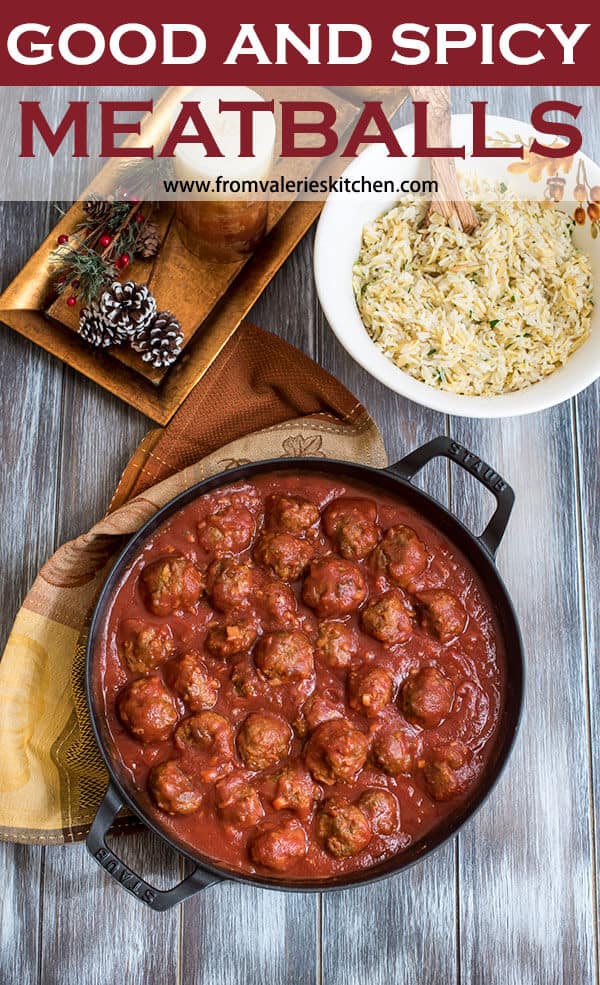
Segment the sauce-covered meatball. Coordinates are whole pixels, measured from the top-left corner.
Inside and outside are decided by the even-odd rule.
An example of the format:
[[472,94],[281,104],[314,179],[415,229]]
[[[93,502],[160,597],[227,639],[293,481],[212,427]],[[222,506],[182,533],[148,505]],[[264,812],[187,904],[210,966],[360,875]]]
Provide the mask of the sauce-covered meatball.
[[454,697],[454,688],[452,682],[436,668],[429,666],[411,674],[401,687],[400,706],[403,713],[409,721],[426,729],[435,728],[447,717],[451,710]]
[[207,590],[214,606],[224,612],[234,609],[247,609],[251,602],[257,583],[257,571],[250,564],[230,558],[226,558],[215,562],[211,565],[208,571]]
[[370,561],[372,568],[376,574],[383,574],[390,582],[406,589],[414,579],[425,570],[428,558],[426,547],[413,529],[402,524],[398,524],[391,527],[386,531],[380,543],[371,556]]
[[367,587],[365,579],[359,566],[354,562],[338,558],[326,557],[312,563],[303,587],[303,600],[307,605],[315,610],[318,616],[331,617],[347,615],[357,610],[367,597]]
[[264,822],[260,827],[257,834],[250,840],[250,854],[253,861],[261,866],[277,872],[282,872],[287,870],[299,859],[306,855],[308,848],[306,833],[298,820],[294,818],[288,818],[282,821],[273,820]]
[[325,693],[314,692],[303,704],[300,714],[294,723],[295,730],[302,737],[312,731],[324,722],[336,718],[341,718],[344,712],[341,703],[335,701]]
[[371,600],[362,612],[362,625],[366,633],[386,644],[391,645],[407,642],[413,632],[412,613],[409,601],[400,589],[391,589],[375,599]]
[[168,659],[174,651],[174,643],[170,629],[166,626],[155,626],[147,625],[134,634],[133,638],[124,640],[121,646],[121,655],[129,670],[134,673],[145,673],[156,669]]
[[428,792],[436,801],[444,801],[449,800],[463,792],[468,784],[468,777],[457,772],[466,764],[469,757],[469,750],[462,743],[457,741],[432,752],[425,762],[423,769],[423,775]]
[[205,588],[205,577],[198,567],[184,557],[171,557],[160,559],[151,563],[143,569],[141,577],[142,590],[149,608],[155,615],[168,615],[179,610],[189,611],[197,604]]
[[272,495],[267,498],[266,505],[266,517],[268,529],[275,529],[294,534],[300,534],[307,531],[318,523],[320,516],[319,510],[316,505],[300,495],[286,494],[288,495]]
[[467,615],[464,608],[459,600],[454,594],[443,589],[432,589],[417,593],[417,598],[422,623],[440,642],[445,643],[450,641],[462,633],[466,627]]
[[188,651],[172,663],[167,669],[167,679],[170,686],[185,703],[191,711],[199,711],[205,709],[212,708],[216,702],[219,689],[219,682],[209,674],[208,670],[200,655],[197,651]]
[[264,816],[264,811],[258,794],[247,777],[241,770],[228,775],[215,784],[215,802],[221,818],[226,824],[243,830],[253,826]]
[[207,648],[212,655],[220,659],[227,659],[238,654],[247,652],[251,649],[257,638],[258,632],[256,624],[253,620],[247,619],[241,620],[220,625],[212,625],[208,631],[205,642]]
[[153,767],[149,773],[148,784],[150,793],[158,807],[163,811],[172,815],[186,815],[196,812],[202,804],[202,794],[195,786],[176,760],[170,760]]
[[381,713],[386,706],[392,702],[394,683],[392,674],[384,667],[374,664],[366,664],[350,674],[348,682],[348,703],[352,709],[363,712],[370,716],[375,716]]
[[399,811],[397,798],[389,791],[379,788],[367,788],[359,798],[357,804],[369,819],[373,833],[384,835],[390,835],[396,830],[399,824]]
[[405,735],[399,729],[390,729],[378,732],[373,741],[371,749],[371,757],[375,766],[389,775],[393,776],[410,771],[413,763],[413,756],[411,748]]
[[276,580],[267,580],[256,591],[256,609],[264,630],[269,631],[293,627],[299,625],[297,601],[293,591],[288,585]]
[[314,782],[310,774],[299,765],[294,764],[284,768],[276,776],[275,794],[272,801],[273,807],[277,810],[291,810],[297,812],[300,816],[305,817],[309,815],[315,802],[321,794],[321,790]]
[[286,582],[292,582],[298,580],[307,568],[314,555],[314,547],[307,541],[288,533],[266,532],[261,537],[254,551],[254,558],[262,565],[274,573],[277,577]]
[[356,632],[349,626],[341,622],[333,620],[320,622],[315,646],[317,653],[330,668],[337,670],[346,669],[351,663],[358,649],[358,640]]
[[197,526],[197,539],[200,546],[208,553],[216,557],[221,557],[226,554],[239,554],[250,546],[255,532],[255,521],[251,512],[244,505],[230,504],[221,507],[217,511],[200,522]]
[[119,714],[122,722],[134,736],[143,742],[149,743],[165,741],[169,738],[178,719],[178,714],[174,697],[157,675],[132,681],[121,693],[118,704]]
[[331,785],[337,782],[352,782],[357,774],[365,764],[369,745],[367,737],[346,720],[335,718],[324,722],[317,727],[309,739],[304,750],[305,764],[316,781]]
[[252,770],[261,770],[275,765],[288,754],[292,733],[289,724],[279,716],[268,712],[253,712],[246,717],[237,735],[237,746],[240,757],[246,766]]
[[351,803],[345,798],[336,796],[328,799],[322,804],[317,813],[317,825],[316,829],[317,837],[325,849],[336,858],[346,858],[357,854],[368,846],[372,836],[372,829],[368,818],[360,807]]
[[230,724],[224,716],[212,711],[204,711],[183,720],[175,732],[175,743],[178,748],[198,754],[206,765],[207,779],[221,771],[231,763],[234,758],[233,732]]
[[247,699],[255,698],[265,693],[266,684],[263,678],[261,678],[257,672],[253,662],[249,657],[236,662],[232,668],[230,676],[231,685],[236,696],[240,698]]
[[311,642],[304,632],[298,629],[276,631],[262,638],[256,648],[255,661],[258,668],[271,684],[277,685],[302,681],[310,677],[313,672],[313,651]]
[[339,551],[344,558],[352,560],[365,558],[377,545],[379,538],[379,529],[377,523],[377,505],[373,499],[343,496],[336,499],[323,512],[323,523],[325,531],[335,542]]

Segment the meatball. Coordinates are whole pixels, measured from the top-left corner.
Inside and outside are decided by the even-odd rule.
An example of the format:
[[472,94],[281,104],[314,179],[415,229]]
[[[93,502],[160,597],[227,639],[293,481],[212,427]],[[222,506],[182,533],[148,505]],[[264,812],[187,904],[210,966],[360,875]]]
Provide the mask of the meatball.
[[156,669],[170,657],[174,649],[174,643],[170,629],[166,626],[161,627],[148,625],[139,630],[132,639],[123,641],[121,648],[121,655],[129,670],[134,673],[145,673]]
[[379,529],[377,525],[377,504],[369,498],[339,497],[326,508],[323,515],[323,523],[327,535],[333,539],[343,557],[351,560],[364,558],[374,549],[379,540]]
[[426,729],[437,727],[448,715],[452,706],[454,695],[454,688],[452,682],[442,673],[434,667],[429,666],[411,674],[402,686],[400,705],[402,712],[409,721]]
[[158,676],[154,675],[134,681],[125,688],[119,697],[118,707],[121,721],[135,737],[146,743],[165,741],[169,738],[178,719],[178,714],[174,697]]
[[299,765],[295,765],[284,768],[277,776],[276,780],[275,795],[272,801],[273,807],[277,810],[285,809],[295,811],[301,816],[305,817],[309,815],[313,805],[320,795],[320,789],[313,781],[309,773]]
[[151,794],[158,807],[164,812],[174,815],[186,815],[196,812],[202,804],[202,794],[195,786],[176,760],[169,760],[152,768],[149,774],[148,785]]
[[301,714],[295,725],[296,730],[300,735],[304,735],[308,732],[313,730],[322,723],[329,720],[342,717],[342,710],[341,706],[330,699],[327,695],[316,692],[307,699],[302,707]]
[[255,521],[253,515],[245,506],[230,504],[220,508],[213,514],[201,521],[197,526],[197,540],[201,547],[208,553],[216,557],[221,557],[226,554],[236,554],[240,553],[249,547],[255,534]]
[[400,589],[391,589],[369,603],[362,612],[362,625],[366,633],[386,644],[390,645],[407,642],[412,634],[412,624],[410,604]]
[[261,770],[275,765],[288,754],[292,734],[289,724],[278,716],[267,712],[255,712],[248,715],[244,721],[237,735],[237,746],[240,757],[248,768],[254,770]]
[[285,495],[272,495],[267,498],[266,507],[267,526],[271,529],[277,529],[293,534],[300,534],[307,531],[318,523],[320,516],[319,509],[310,500],[298,495],[287,494]]
[[384,835],[390,835],[397,829],[399,822],[399,811],[397,799],[390,791],[379,788],[369,788],[362,793],[357,802],[359,807],[369,819],[373,833]]
[[215,786],[215,801],[221,817],[226,824],[242,829],[246,829],[255,825],[265,814],[258,794],[244,773],[239,771],[230,774],[217,782]]
[[311,544],[306,541],[287,533],[266,532],[260,539],[254,551],[254,558],[261,564],[273,572],[277,577],[286,582],[293,582],[300,578],[310,563],[314,554],[314,549]]
[[276,820],[265,822],[250,842],[250,854],[253,861],[260,866],[278,872],[283,872],[290,868],[296,860],[305,857],[308,847],[306,834],[300,822],[293,818],[288,818],[281,822]]
[[305,634],[299,629],[277,631],[266,636],[261,639],[256,649],[255,658],[256,665],[270,683],[275,685],[298,682],[309,678],[313,672],[313,651],[311,642]]
[[291,588],[279,581],[269,580],[258,589],[256,594],[257,610],[264,629],[268,631],[293,627],[299,624],[296,598]]
[[330,785],[336,782],[352,782],[365,763],[368,750],[368,738],[344,719],[336,718],[324,722],[317,727],[307,742],[304,752],[305,763],[315,780]]
[[142,588],[149,609],[156,615],[167,615],[179,610],[189,611],[196,605],[205,588],[205,576],[192,562],[183,557],[162,558],[144,567],[141,577]]
[[317,652],[329,667],[336,670],[341,670],[347,668],[356,654],[358,647],[357,635],[351,627],[340,621],[320,621],[316,646]]
[[413,757],[406,737],[399,729],[382,731],[377,734],[373,742],[371,750],[371,757],[375,766],[382,770],[389,775],[393,776],[410,771],[412,765]]
[[233,734],[232,727],[226,718],[216,712],[206,711],[184,719],[175,731],[175,743],[181,750],[188,750],[201,754],[215,764],[225,764],[234,759]]
[[440,642],[447,643],[462,633],[466,626],[467,620],[467,615],[464,608],[459,600],[454,594],[443,589],[433,589],[420,592],[416,596],[419,606],[421,620],[424,626],[435,635]]
[[362,711],[371,716],[377,716],[388,704],[392,703],[394,683],[391,673],[385,668],[375,664],[363,666],[350,675],[348,684],[349,706],[355,710]]
[[433,752],[425,761],[423,771],[425,783],[428,791],[433,798],[438,801],[444,801],[449,800],[463,792],[468,782],[468,777],[461,777],[457,771],[464,766],[469,757],[469,750],[460,742],[454,742]]
[[257,571],[249,564],[230,558],[226,558],[215,562],[209,567],[207,587],[211,600],[215,607],[225,612],[231,609],[240,609],[249,607],[257,582]]
[[209,629],[204,643],[211,654],[220,659],[226,659],[241,653],[250,651],[257,638],[258,633],[256,625],[252,620],[248,619],[222,625],[212,625]]
[[359,806],[351,803],[344,797],[330,797],[318,810],[316,831],[317,837],[325,849],[336,858],[346,858],[357,854],[363,850],[370,842],[372,835],[371,825],[367,816]]
[[389,528],[385,533],[380,543],[371,556],[370,560],[372,567],[376,574],[384,574],[392,583],[406,589],[414,579],[423,572],[427,564],[427,549],[414,530],[407,526],[399,524]]
[[237,662],[232,669],[230,677],[231,683],[234,691],[237,696],[245,699],[254,698],[264,693],[265,687],[264,680],[260,678],[256,671],[254,664],[250,659],[244,659]]
[[319,617],[333,617],[349,614],[357,610],[367,596],[367,585],[359,566],[348,560],[326,557],[312,563],[303,587],[303,600],[307,605],[315,610]]
[[198,711],[213,707],[216,702],[219,688],[219,681],[211,677],[198,651],[188,651],[171,664],[167,669],[167,679],[170,686],[175,692],[186,704],[191,711]]

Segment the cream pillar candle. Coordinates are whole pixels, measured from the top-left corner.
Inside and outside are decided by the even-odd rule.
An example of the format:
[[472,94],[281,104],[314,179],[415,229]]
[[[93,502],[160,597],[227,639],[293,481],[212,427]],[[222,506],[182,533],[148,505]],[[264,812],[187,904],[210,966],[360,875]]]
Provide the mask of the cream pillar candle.
[[[240,157],[240,111],[219,111],[219,102],[265,102],[258,93],[246,86],[208,86],[195,89],[185,98],[185,102],[197,102],[223,157],[208,157],[202,143],[179,143],[175,151],[175,168],[177,176],[184,180],[211,181],[211,191],[195,193],[194,200],[180,201],[176,207],[179,234],[187,248],[197,255],[222,262],[234,262],[254,251],[265,233],[268,207],[266,199],[247,201],[233,196],[225,183],[231,181],[258,180],[268,178],[272,167],[275,147],[276,126],[273,114],[267,111],[255,112],[252,117],[253,157]],[[184,134],[195,133],[194,125],[187,123]]]

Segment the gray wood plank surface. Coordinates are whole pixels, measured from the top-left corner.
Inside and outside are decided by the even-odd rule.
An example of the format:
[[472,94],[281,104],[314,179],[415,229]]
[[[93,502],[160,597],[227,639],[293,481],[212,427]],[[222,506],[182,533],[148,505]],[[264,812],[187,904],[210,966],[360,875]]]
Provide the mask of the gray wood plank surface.
[[[253,321],[291,340],[339,376],[370,409],[382,430],[391,459],[446,430],[490,460],[518,490],[517,507],[498,561],[522,620],[529,665],[526,716],[515,754],[493,797],[459,839],[402,876],[368,888],[319,897],[270,893],[230,884],[207,890],[178,911],[163,915],[149,913],[105,878],[79,845],[52,849],[0,845],[0,864],[5,874],[0,902],[0,982],[51,985],[112,985],[117,982],[169,985],[297,985],[362,985],[366,982],[406,985],[591,985],[598,982],[597,909],[598,795],[595,782],[600,770],[600,679],[596,656],[600,643],[597,596],[600,544],[599,386],[591,387],[573,403],[533,417],[501,422],[451,421],[401,400],[368,377],[339,347],[318,309],[311,273],[311,236],[293,254],[250,314]],[[104,508],[126,460],[149,425],[143,418],[4,328],[0,332],[0,461],[3,477],[0,493],[4,532],[3,607],[0,616],[0,646],[34,572],[58,543],[84,529]],[[55,220],[50,207],[31,204],[0,209],[1,279],[6,284]],[[455,508],[474,529],[482,527],[490,500],[457,470],[438,464],[421,477],[422,485]],[[179,866],[166,849],[145,835],[134,835],[118,845],[132,863],[162,886],[179,878]],[[541,95],[535,90],[497,88],[455,92],[455,108],[466,111],[471,99],[488,98],[490,111],[525,119]],[[544,90],[544,94],[584,103],[586,151],[599,160],[600,137],[589,107],[597,104],[585,90]]]

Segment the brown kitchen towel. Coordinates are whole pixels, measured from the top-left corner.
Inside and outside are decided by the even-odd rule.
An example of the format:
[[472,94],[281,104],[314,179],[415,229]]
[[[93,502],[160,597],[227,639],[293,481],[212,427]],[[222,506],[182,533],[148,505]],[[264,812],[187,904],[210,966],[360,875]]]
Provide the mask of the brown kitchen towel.
[[91,610],[117,550],[161,505],[202,478],[245,462],[273,457],[302,455],[352,460],[379,467],[386,464],[385,451],[377,427],[359,402],[337,381],[306,356],[282,340],[246,323],[236,334],[166,428],[153,430],[140,445],[124,472],[107,514],[88,532],[60,548],[41,570],[19,611],[0,664],[0,840],[44,844],[59,844],[84,838],[96,811],[108,780],[89,725],[83,682],[86,631]]

